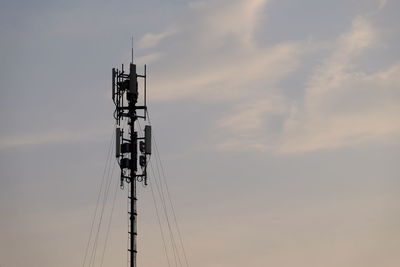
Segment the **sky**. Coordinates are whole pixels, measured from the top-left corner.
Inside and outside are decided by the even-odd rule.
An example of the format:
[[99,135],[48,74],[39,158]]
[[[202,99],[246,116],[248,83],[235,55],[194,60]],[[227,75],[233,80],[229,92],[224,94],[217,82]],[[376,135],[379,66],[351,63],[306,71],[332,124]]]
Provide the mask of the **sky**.
[[[113,105],[111,98],[111,68],[130,63],[132,35],[134,42],[134,58],[140,72],[147,63],[148,106],[154,133],[167,178],[190,267],[272,266],[277,267],[392,267],[399,266],[400,222],[400,56],[399,0],[349,0],[327,1],[264,0],[144,1],[77,1],[17,1],[0,2],[0,267],[36,266],[45,267],[82,266],[109,145],[114,130]],[[139,226],[139,267],[167,266],[150,188],[139,187]],[[127,266],[127,190],[118,190],[118,175],[115,171],[112,182],[116,190],[116,202],[103,266]]]

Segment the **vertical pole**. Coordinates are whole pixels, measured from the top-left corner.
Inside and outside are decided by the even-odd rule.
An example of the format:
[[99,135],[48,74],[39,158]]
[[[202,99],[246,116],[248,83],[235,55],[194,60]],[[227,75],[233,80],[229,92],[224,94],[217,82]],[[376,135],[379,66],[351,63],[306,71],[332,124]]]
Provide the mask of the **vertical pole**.
[[130,219],[131,220],[130,227],[131,238],[130,241],[130,267],[136,267],[136,260],[137,248],[136,244],[137,230],[137,207],[136,184],[136,174],[137,152],[137,134],[134,130],[134,125],[135,119],[131,119],[131,142],[133,150],[131,154],[132,155],[131,166],[131,179],[130,188],[131,193],[130,197],[131,199],[130,214],[131,214]]
[[132,100],[129,105],[130,107],[129,109],[131,113],[130,123],[131,131],[131,143],[132,149],[131,153],[130,180],[130,223],[130,267],[136,267],[136,238],[137,234],[136,229],[137,218],[136,203],[137,200],[136,195],[136,175],[137,153],[137,134],[134,128],[136,117],[134,106],[135,104]]
[[[130,230],[129,228],[130,236],[130,267],[136,267],[136,234],[137,236],[136,227],[136,218],[137,214],[136,209],[136,200],[137,202],[136,193],[136,176],[137,144],[137,134],[135,131],[135,112],[130,108],[131,113],[133,111],[130,121],[131,125],[131,143],[132,147],[131,156],[131,162],[130,167],[131,171],[130,184],[130,197],[129,195],[131,205],[130,206]],[[130,105],[134,105],[134,103],[130,103]]]
[[[136,109],[137,95],[136,98],[130,98],[129,105],[130,118],[131,138],[131,152],[130,175],[130,188],[131,193],[130,197],[131,201],[130,210],[130,247],[130,267],[136,267],[136,260],[137,248],[136,244],[137,230],[137,208],[136,185],[137,157],[137,133],[135,130],[134,125],[137,118],[136,115]],[[131,83],[137,84],[136,68],[131,66],[131,71],[136,73],[131,73]]]
[[132,179],[130,184],[131,188],[131,204],[130,211],[131,215],[130,220],[131,218],[130,229],[131,236],[130,243],[130,267],[136,267],[136,252],[137,254],[136,247],[136,234],[137,236],[136,227],[136,200],[137,202],[136,195],[136,179]]
[[131,63],[133,64],[133,35],[132,38],[132,59]]

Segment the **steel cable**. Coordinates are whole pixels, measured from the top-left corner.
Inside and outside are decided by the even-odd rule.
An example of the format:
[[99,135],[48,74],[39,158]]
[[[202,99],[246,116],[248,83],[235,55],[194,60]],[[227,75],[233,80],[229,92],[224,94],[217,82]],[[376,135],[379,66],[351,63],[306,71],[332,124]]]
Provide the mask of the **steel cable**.
[[[181,261],[180,259],[179,252],[175,243],[175,240],[174,233],[171,226],[169,217],[166,204],[165,203],[165,198],[161,182],[160,173],[158,169],[157,170],[158,176],[156,175],[153,167],[151,161],[150,162],[150,167],[153,174],[154,179],[157,191],[162,204],[162,206],[167,224],[169,232],[170,239],[172,247],[172,250],[174,257],[175,266],[177,267],[178,265],[182,267]],[[139,128],[142,134],[143,131],[139,121],[138,124]],[[162,230],[162,226],[160,226],[161,228],[161,232]],[[166,248],[165,246],[165,250],[167,250]],[[168,257],[167,255],[167,259],[169,259]],[[159,216],[158,214],[156,215]],[[157,211],[158,212],[158,208]]]
[[158,175],[159,176],[154,175],[155,179],[154,179],[156,186],[156,188],[159,194],[161,201],[164,213],[169,231],[171,241],[172,249],[176,263],[177,267],[179,262],[179,266],[182,266],[178,250],[177,249],[175,241],[174,233],[172,229],[170,221],[166,204],[164,192],[162,184],[160,172],[157,165],[156,164],[156,168]]
[[113,131],[110,142],[108,146],[108,150],[107,154],[106,163],[104,168],[100,187],[97,199],[96,204],[95,212],[92,220],[90,232],[88,241],[86,246],[83,263],[83,267],[85,266],[91,241],[92,239],[93,230],[97,215],[97,213],[102,193],[105,179],[105,175],[107,171],[108,167],[110,163],[111,153],[112,149],[111,149],[113,142],[115,132]]
[[[171,267],[170,258],[169,260],[167,249],[164,233],[162,226],[158,209],[158,207],[155,196],[154,191],[152,184],[152,183],[149,179],[149,183],[151,191],[153,201],[156,212],[157,220],[158,222],[161,235],[163,244],[163,246],[165,253],[168,265],[168,267]],[[154,174],[154,170],[152,169],[153,174]]]
[[100,230],[102,225],[102,221],[104,214],[105,208],[107,203],[111,182],[112,182],[112,178],[109,172],[113,173],[116,164],[115,160],[112,166],[112,168],[108,168],[107,176],[106,176],[108,179],[105,190],[104,191],[102,204],[99,221],[98,223],[96,235],[92,251],[91,260],[89,266],[94,266],[95,261],[97,252],[97,247],[100,234]]
[[[174,206],[172,200],[167,181],[163,165],[161,159],[154,133],[155,132],[153,129],[153,133],[152,140],[153,140],[156,154],[156,164],[157,162],[157,158],[160,165],[161,171],[167,194],[168,199],[170,204],[173,215],[174,222],[177,230],[180,243],[184,257],[185,261],[187,267],[189,267],[189,264],[182,236],[178,222],[176,215]],[[150,126],[151,124],[151,119],[149,114],[147,111],[147,115],[149,122]]]
[[[117,193],[118,187],[118,181],[116,180],[115,184],[116,184],[114,192],[113,200],[112,205],[111,211],[107,227],[107,229],[104,246],[103,249],[101,258],[101,262],[100,266],[102,267],[103,265],[105,253],[107,246],[109,236],[113,215],[115,204]],[[113,173],[112,171],[111,178],[113,177]]]

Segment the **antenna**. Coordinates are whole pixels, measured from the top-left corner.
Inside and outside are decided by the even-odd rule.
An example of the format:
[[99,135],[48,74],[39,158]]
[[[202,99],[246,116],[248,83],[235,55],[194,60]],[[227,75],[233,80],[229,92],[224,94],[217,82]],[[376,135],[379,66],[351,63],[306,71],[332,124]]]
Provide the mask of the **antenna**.
[[131,38],[131,62],[133,65],[133,35]]
[[[141,120],[146,120],[147,107],[146,100],[146,66],[144,69],[144,74],[137,74],[137,70],[136,66],[133,62],[133,36],[132,39],[132,61],[129,67],[129,74],[125,73],[123,69],[123,64],[121,71],[113,67],[112,74],[112,98],[115,105],[114,116],[116,120],[116,157],[121,170],[120,180],[122,189],[125,185],[129,186],[129,194],[128,198],[129,204],[129,243],[130,267],[137,267],[136,262],[137,246],[136,242],[137,236],[137,194],[136,196],[137,183],[143,183],[145,187],[147,184],[147,165],[149,161],[151,152],[151,125],[145,125],[143,137],[139,133],[135,128],[135,122]],[[139,87],[138,81],[139,77],[144,79],[144,86]],[[141,101],[139,97],[139,92],[144,93],[144,97]],[[137,150],[139,145],[140,151]]]

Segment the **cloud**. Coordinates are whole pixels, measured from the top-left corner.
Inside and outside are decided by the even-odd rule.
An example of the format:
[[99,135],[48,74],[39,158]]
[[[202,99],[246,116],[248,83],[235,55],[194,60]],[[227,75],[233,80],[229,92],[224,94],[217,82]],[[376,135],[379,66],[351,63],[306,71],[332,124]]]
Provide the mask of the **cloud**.
[[[382,69],[374,73],[365,72],[362,65],[357,67],[357,60],[365,56],[365,52],[378,47],[381,43],[379,32],[365,16],[355,16],[349,30],[336,37],[332,37],[333,41],[310,39],[305,36],[303,40],[287,41],[265,45],[257,40],[257,28],[263,18],[269,1],[265,0],[254,0],[250,1],[238,0],[232,1],[220,0],[196,2],[191,4],[189,14],[179,25],[183,25],[170,42],[155,52],[158,68],[149,84],[152,89],[149,93],[153,101],[173,101],[185,99],[211,103],[223,103],[228,111],[213,123],[216,125],[212,134],[217,148],[230,150],[251,149],[290,153],[294,152],[333,148],[381,139],[399,132],[396,121],[399,99],[396,93],[399,84],[397,64]],[[291,75],[296,72],[301,73],[305,79],[304,83],[293,84]],[[311,66],[304,64],[303,58],[320,60]],[[160,38],[166,34],[159,34]]]
[[209,36],[210,40],[222,40],[231,36],[233,36],[243,44],[248,45],[252,45],[254,41],[254,35],[260,16],[264,10],[265,5],[271,1],[265,0],[246,0],[248,1],[238,0],[229,1],[225,0],[220,0],[218,1],[211,1],[192,4],[192,8],[202,14],[202,20],[201,27],[203,32],[207,32]]
[[[303,42],[284,42],[269,46],[263,46],[258,44],[255,39],[255,32],[264,12],[264,8],[269,1],[262,0],[242,1],[220,1],[199,2],[190,5],[190,15],[183,20],[181,30],[175,36],[174,41],[162,48],[163,58],[158,61],[158,66],[162,66],[160,71],[152,75],[151,87],[154,88],[150,94],[154,101],[170,101],[180,99],[195,99],[203,101],[212,101],[225,102],[244,97],[260,89],[254,83],[263,84],[263,90],[267,90],[293,70],[297,68],[299,57],[303,52]],[[168,73],[164,70],[168,68]]]
[[376,73],[368,74],[357,68],[353,65],[353,61],[364,52],[378,43],[377,32],[365,18],[357,17],[353,22],[351,31],[341,36],[336,43],[334,52],[325,61],[322,66],[318,67],[310,77],[303,102],[292,107],[292,111],[286,122],[285,129],[283,133],[281,151],[288,152],[309,151],[319,149],[326,149],[352,145],[367,141],[380,140],[400,133],[400,125],[398,121],[400,114],[400,94],[398,90],[400,83],[400,64],[396,64]]
[[[400,62],[374,73],[366,73],[362,67],[355,64],[356,60],[365,55],[365,52],[377,47],[382,42],[379,38],[379,32],[367,19],[361,16],[356,16],[353,21],[349,31],[341,35],[331,45],[331,52],[319,66],[315,67],[305,84],[304,95],[294,98],[280,90],[269,90],[269,94],[265,91],[255,91],[255,96],[247,98],[245,104],[235,104],[220,120],[216,125],[220,130],[220,140],[217,147],[224,150],[266,150],[284,153],[304,152],[322,149],[329,149],[369,142],[385,140],[400,135],[400,125],[398,121],[400,114],[400,94],[398,89],[400,85]],[[287,75],[283,75],[277,79],[282,81],[291,75],[289,71]],[[312,53],[314,48],[318,48],[317,44],[308,51]]]
[[243,103],[237,105],[218,121],[218,127],[222,129],[224,133],[229,132],[230,137],[224,139],[217,147],[222,150],[264,150],[272,147],[273,145],[274,136],[270,126],[268,123],[274,119],[287,113],[285,102],[281,95],[275,94],[276,95],[270,94],[256,100]]
[[178,33],[178,30],[175,28],[170,28],[160,33],[155,34],[153,33],[148,33],[146,34],[138,41],[137,46],[140,49],[145,49],[153,47],[157,45],[164,39],[168,37],[177,33]]
[[[181,66],[187,66],[186,69],[178,67],[174,69],[174,73],[160,74],[153,80],[153,92],[152,99],[159,101],[165,101],[188,98],[194,98],[204,101],[228,101],[231,99],[238,99],[251,94],[255,91],[254,83],[263,83],[266,91],[269,86],[274,84],[296,68],[298,63],[298,57],[300,53],[300,45],[291,43],[284,43],[272,47],[239,52],[216,54],[212,55],[208,64],[202,64],[200,59],[196,60],[196,56],[186,62],[186,59],[182,59]],[[191,69],[192,62],[199,62],[199,64]]]
[[387,0],[378,0],[378,7],[379,9],[383,9],[386,5],[387,4]]
[[[223,116],[217,123],[217,128],[224,131],[225,135],[219,135],[222,140],[218,141],[220,149],[239,147],[245,139],[247,147],[260,149],[265,146],[254,137],[261,137],[257,129],[263,122],[261,118],[279,116],[272,113],[273,108],[276,112],[283,108],[281,104],[282,100],[280,94],[276,92],[278,83],[299,67],[300,58],[304,53],[308,46],[307,42],[299,41],[282,42],[271,45],[263,45],[257,42],[256,36],[257,28],[264,17],[266,6],[271,1],[263,0],[237,0],[233,1],[220,0],[191,3],[188,16],[180,23],[180,30],[169,43],[159,48],[159,52],[164,56],[156,61],[161,71],[152,74],[152,78],[149,82],[149,88],[154,88],[148,93],[153,101],[173,101],[187,99],[203,102],[221,103],[228,104],[229,113]],[[243,114],[248,114],[247,119],[243,121]],[[232,131],[235,135],[229,136]],[[254,102],[254,98],[260,100]],[[255,135],[249,133],[253,131]]]
[[55,144],[59,144],[72,143],[79,142],[87,140],[93,140],[97,138],[102,138],[106,136],[106,132],[99,130],[75,131],[65,130],[63,131],[53,131],[46,133],[34,135],[13,136],[3,137],[0,138],[0,149],[5,149],[17,147],[36,145]]
[[162,53],[156,52],[158,53],[153,53],[142,56],[139,57],[135,59],[136,64],[140,65],[149,64],[158,60],[162,57]]

